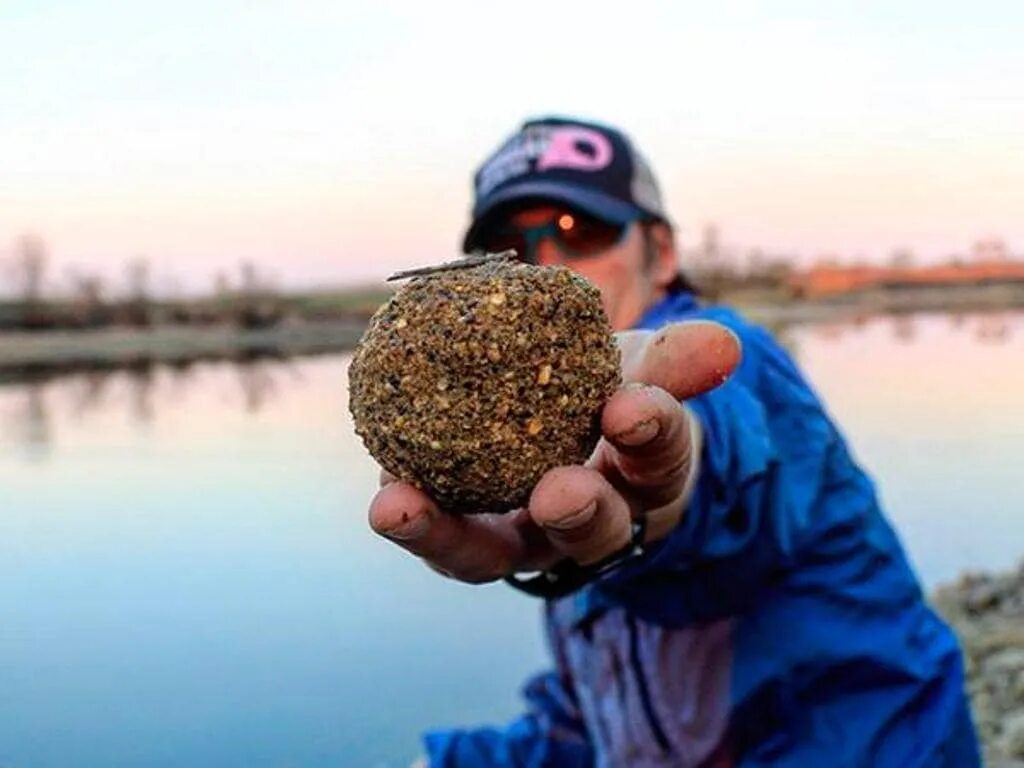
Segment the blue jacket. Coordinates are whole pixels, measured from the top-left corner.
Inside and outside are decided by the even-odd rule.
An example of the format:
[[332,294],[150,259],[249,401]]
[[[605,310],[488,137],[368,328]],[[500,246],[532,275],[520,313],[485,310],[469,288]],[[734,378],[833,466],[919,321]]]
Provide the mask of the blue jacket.
[[841,435],[786,352],[765,332],[724,307],[699,308],[690,294],[669,296],[644,317],[639,327],[654,328],[682,319],[711,319],[731,328],[742,341],[743,359],[735,375],[720,388],[687,402],[703,426],[702,464],[690,505],[677,529],[645,555],[567,597],[544,603],[554,669],[525,684],[528,713],[504,728],[434,731],[425,736],[430,768],[516,767],[637,768],[760,766],[803,768],[971,768],[981,763],[965,695],[961,653],[952,631],[928,608],[896,536],[881,512],[872,482],[854,462]]

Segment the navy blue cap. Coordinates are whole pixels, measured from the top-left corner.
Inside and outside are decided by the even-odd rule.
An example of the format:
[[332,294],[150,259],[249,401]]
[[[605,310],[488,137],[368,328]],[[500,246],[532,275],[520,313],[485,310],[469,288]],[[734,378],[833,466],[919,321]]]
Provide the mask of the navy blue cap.
[[476,248],[479,231],[493,212],[507,204],[533,199],[564,203],[603,220],[620,224],[639,218],[649,218],[667,221],[659,189],[651,169],[623,132],[609,126],[570,118],[548,117],[528,121],[486,160],[474,176],[474,201],[471,224],[464,238],[463,250],[468,253]]

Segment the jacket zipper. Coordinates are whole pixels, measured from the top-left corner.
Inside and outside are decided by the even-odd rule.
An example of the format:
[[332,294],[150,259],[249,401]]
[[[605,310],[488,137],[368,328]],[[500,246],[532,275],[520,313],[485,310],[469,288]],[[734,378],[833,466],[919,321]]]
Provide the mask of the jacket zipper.
[[646,679],[639,655],[638,631],[635,618],[631,615],[627,615],[627,622],[629,633],[629,649],[630,661],[638,686],[639,695],[649,727],[663,755],[671,754],[671,746],[661,723],[657,717],[650,697]]

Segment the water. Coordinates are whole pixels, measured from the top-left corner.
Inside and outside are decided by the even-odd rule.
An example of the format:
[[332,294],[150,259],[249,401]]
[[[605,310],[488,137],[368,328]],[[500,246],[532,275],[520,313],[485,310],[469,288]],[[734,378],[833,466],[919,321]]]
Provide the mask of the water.
[[[368,532],[365,507],[376,485],[376,470],[351,432],[345,395],[346,356],[286,363],[208,364],[144,374],[77,374],[38,384],[0,386],[0,766],[11,768],[62,766],[405,766],[417,754],[419,732],[434,725],[502,722],[518,713],[521,680],[545,665],[536,603],[501,586],[471,587],[445,581]],[[925,317],[790,329],[785,337],[881,488],[884,501],[924,582],[931,586],[966,569],[1010,567],[1024,552],[1019,468],[1024,449],[1024,315],[996,317]]]

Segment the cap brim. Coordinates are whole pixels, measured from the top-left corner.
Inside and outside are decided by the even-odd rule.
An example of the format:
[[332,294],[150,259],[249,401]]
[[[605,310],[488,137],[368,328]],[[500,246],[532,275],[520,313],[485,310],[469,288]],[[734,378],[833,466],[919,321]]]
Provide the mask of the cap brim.
[[582,188],[563,182],[534,180],[510,186],[488,197],[484,205],[478,205],[473,212],[473,222],[463,238],[463,251],[468,253],[474,249],[479,232],[489,215],[502,206],[522,200],[533,199],[567,204],[595,217],[616,224],[623,224],[648,214],[644,210],[633,204],[591,189]]

